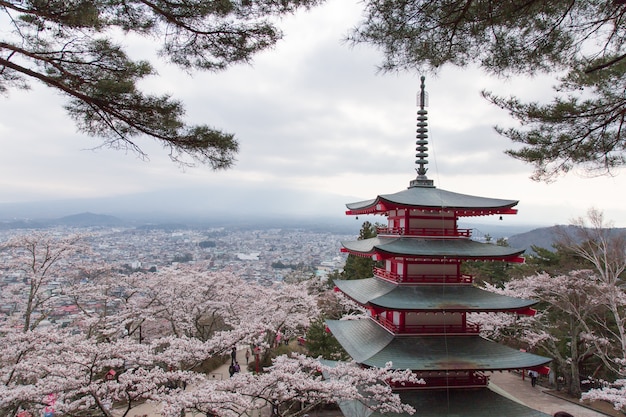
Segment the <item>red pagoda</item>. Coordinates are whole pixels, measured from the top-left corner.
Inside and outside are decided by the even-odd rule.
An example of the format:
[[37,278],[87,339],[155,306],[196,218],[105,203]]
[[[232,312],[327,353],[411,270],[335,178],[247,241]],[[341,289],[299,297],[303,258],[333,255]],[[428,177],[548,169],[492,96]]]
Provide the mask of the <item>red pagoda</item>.
[[[387,217],[387,227],[379,228],[376,238],[344,242],[342,250],[352,255],[373,258],[383,266],[374,268],[373,276],[361,279],[335,281],[336,288],[365,308],[369,317],[357,320],[327,320],[328,328],[351,357],[365,367],[383,367],[390,361],[394,369],[410,369],[426,382],[422,385],[396,387],[402,400],[417,409],[416,415],[430,417],[544,417],[548,416],[490,390],[488,373],[496,371],[539,369],[551,359],[501,345],[480,336],[479,326],[468,319],[468,313],[501,312],[516,314],[532,314],[535,301],[502,296],[480,289],[473,285],[473,277],[461,273],[461,267],[464,261],[490,261],[523,262],[523,250],[483,243],[471,239],[471,230],[458,228],[458,221],[460,217],[515,214],[518,201],[479,197],[437,189],[427,177],[427,113],[425,109],[426,95],[422,76],[418,115],[416,150],[417,175],[406,190],[347,205],[347,215],[375,214]],[[355,406],[346,406],[341,409],[347,417],[353,417]]]

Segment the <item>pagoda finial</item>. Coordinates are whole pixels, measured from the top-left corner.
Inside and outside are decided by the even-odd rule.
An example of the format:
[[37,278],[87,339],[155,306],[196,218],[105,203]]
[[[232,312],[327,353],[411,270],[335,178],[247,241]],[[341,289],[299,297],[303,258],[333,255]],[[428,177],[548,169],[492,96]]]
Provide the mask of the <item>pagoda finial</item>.
[[411,181],[409,188],[419,186],[433,186],[433,181],[428,179],[426,176],[427,168],[424,166],[428,164],[427,158],[428,142],[427,115],[427,111],[425,108],[428,104],[428,95],[425,89],[425,77],[421,75],[421,82],[420,91],[418,99],[418,105],[419,107],[417,119],[416,152],[416,165],[419,165],[416,169],[417,175],[416,179]]

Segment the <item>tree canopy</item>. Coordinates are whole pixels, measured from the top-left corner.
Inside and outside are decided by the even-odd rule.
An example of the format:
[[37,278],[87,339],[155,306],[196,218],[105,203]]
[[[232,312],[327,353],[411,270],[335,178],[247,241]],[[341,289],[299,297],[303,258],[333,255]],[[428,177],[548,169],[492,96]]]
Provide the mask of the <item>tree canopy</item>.
[[[508,316],[504,318],[489,314],[478,316],[486,336],[497,339],[506,339],[524,343],[522,347],[532,349],[553,358],[553,370],[564,378],[565,385],[569,393],[576,396],[581,394],[581,381],[587,379],[588,387],[596,387],[583,395],[583,399],[599,399],[610,402],[618,409],[623,406],[626,392],[626,294],[623,283],[626,266],[626,234],[605,220],[602,212],[596,209],[590,209],[586,218],[576,218],[570,226],[557,229],[555,252],[533,247],[536,254],[529,257],[525,276],[515,278],[499,287],[486,283],[485,288],[497,293],[539,301],[538,313],[531,317]],[[596,385],[600,379],[605,382]]]
[[355,43],[370,43],[380,48],[385,55],[381,67],[385,71],[401,70],[436,71],[445,64],[465,67],[473,63],[492,74],[504,76],[546,73],[557,75],[560,80],[552,100],[549,104],[524,103],[517,97],[500,97],[490,92],[483,92],[483,96],[496,105],[506,110],[521,123],[521,128],[497,128],[498,132],[512,140],[517,145],[506,152],[513,157],[532,164],[535,170],[533,179],[550,180],[575,168],[581,168],[591,173],[607,173],[625,164],[626,141],[624,135],[626,47],[625,5],[618,1],[580,0],[558,1],[530,0],[522,2],[507,0],[367,0],[364,20],[351,32],[349,39]]
[[[119,265],[102,262],[98,250],[78,236],[54,237],[44,233],[18,235],[0,244],[0,273],[3,277],[0,295],[0,416],[43,414],[110,417],[132,415],[136,404],[148,401],[164,416],[178,417],[186,413],[238,417],[272,404],[282,417],[301,417],[317,406],[355,400],[380,413],[413,413],[415,409],[402,403],[388,382],[416,382],[410,370],[363,368],[352,362],[332,367],[301,355],[276,356],[273,345],[277,334],[301,334],[320,313],[314,288],[307,282],[277,286],[263,286],[242,279],[226,271],[211,271],[209,264],[200,262],[163,267],[154,272],[119,273]],[[209,378],[207,374],[235,346],[245,347],[255,345],[265,366],[256,373],[243,373],[224,379]]]
[[183,120],[184,108],[181,102],[167,95],[157,96],[140,90],[138,84],[144,78],[156,73],[149,61],[132,61],[121,42],[124,35],[134,34],[160,41],[159,57],[186,70],[220,71],[235,63],[248,62],[254,54],[275,44],[283,36],[271,19],[316,4],[319,0],[200,1],[140,1],[132,0],[94,1],[74,0],[66,1],[0,0],[0,21],[4,30],[0,42],[0,92],[6,93],[13,88],[28,88],[31,81],[36,80],[68,97],[66,109],[82,132],[103,138],[103,145],[115,148],[130,149],[145,157],[135,138],[139,136],[147,136],[160,141],[174,161],[184,164],[199,162],[216,169],[225,169],[233,164],[238,145],[234,135],[206,125],[188,126]]
[[[355,255],[349,254],[346,260],[343,270],[340,275],[341,279],[345,279],[347,280],[368,278],[372,276],[373,272],[374,262],[370,257],[360,257]],[[365,240],[371,238],[376,237],[377,233],[377,224],[372,224],[368,221],[364,221],[360,230],[358,240]]]

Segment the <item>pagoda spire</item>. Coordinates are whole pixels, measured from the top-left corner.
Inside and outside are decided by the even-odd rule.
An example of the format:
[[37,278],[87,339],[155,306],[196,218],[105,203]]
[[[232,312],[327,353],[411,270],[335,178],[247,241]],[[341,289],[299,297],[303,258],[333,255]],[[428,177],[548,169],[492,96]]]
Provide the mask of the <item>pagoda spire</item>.
[[421,83],[418,104],[419,108],[417,114],[416,157],[417,158],[415,162],[418,166],[416,169],[417,175],[416,179],[412,180],[409,187],[433,187],[433,181],[427,178],[426,173],[428,169],[424,166],[428,164],[427,156],[428,158],[428,145],[427,111],[425,108],[427,105],[428,96],[425,90],[425,77],[421,75]]

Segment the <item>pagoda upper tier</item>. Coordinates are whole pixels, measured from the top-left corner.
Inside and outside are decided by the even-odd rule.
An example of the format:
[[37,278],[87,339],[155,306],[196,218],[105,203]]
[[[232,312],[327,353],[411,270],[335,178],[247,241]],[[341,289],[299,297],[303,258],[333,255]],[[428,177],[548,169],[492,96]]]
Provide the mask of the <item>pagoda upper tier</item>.
[[388,214],[391,210],[408,209],[415,209],[444,214],[448,214],[453,217],[461,217],[495,215],[512,214],[517,214],[517,210],[513,208],[520,201],[502,199],[488,198],[463,194],[444,190],[428,185],[413,185],[405,190],[396,193],[379,195],[373,199],[347,204],[346,214],[350,215],[369,214]]

